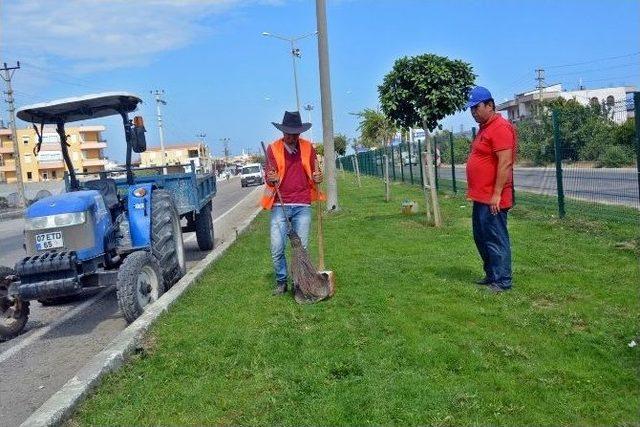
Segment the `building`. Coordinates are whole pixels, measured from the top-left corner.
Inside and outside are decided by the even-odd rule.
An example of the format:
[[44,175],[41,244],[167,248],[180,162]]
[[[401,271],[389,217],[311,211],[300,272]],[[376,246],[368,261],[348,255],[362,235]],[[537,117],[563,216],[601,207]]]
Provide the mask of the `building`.
[[[17,129],[17,138],[23,182],[36,182],[63,179],[66,168],[63,161],[59,137],[55,130],[55,127],[45,126],[43,130],[43,140],[39,153],[35,154],[34,149],[38,141],[34,128]],[[105,126],[99,125],[66,128],[69,154],[75,171],[79,173],[97,173],[104,170],[108,160],[104,158],[104,150],[107,146],[107,141],[103,139],[102,134],[105,130]],[[14,150],[10,129],[0,127],[0,182],[12,183],[16,182],[16,168],[14,156]]]
[[497,110],[506,113],[506,118],[514,122],[530,117],[535,110],[535,105],[541,100],[550,100],[558,98],[563,98],[567,100],[574,100],[585,106],[591,104],[603,105],[612,109],[611,119],[618,123],[624,123],[628,118],[633,117],[633,108],[629,106],[628,98],[632,93],[636,91],[636,87],[617,87],[593,89],[583,89],[571,91],[564,91],[561,84],[556,84],[542,89],[542,92],[535,90],[515,95],[514,100],[509,100],[497,105]]
[[190,163],[193,161],[197,172],[211,171],[211,158],[206,145],[201,142],[191,142],[193,143],[177,144],[165,146],[165,163],[162,162],[162,149],[159,147],[148,147],[146,151],[140,154],[140,167],[172,166],[179,165],[183,165],[185,172],[190,172]]

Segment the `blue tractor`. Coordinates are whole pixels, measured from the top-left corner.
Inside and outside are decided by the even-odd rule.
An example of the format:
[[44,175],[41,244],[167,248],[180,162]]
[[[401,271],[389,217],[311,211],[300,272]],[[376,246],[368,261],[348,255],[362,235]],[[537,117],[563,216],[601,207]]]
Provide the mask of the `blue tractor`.
[[[197,173],[195,164],[186,165],[182,172],[168,174],[160,168],[131,168],[132,152],[139,153],[146,151],[145,128],[141,117],[128,118],[143,100],[126,92],[110,92],[27,106],[17,112],[19,119],[33,124],[39,139],[34,152],[40,150],[44,125],[55,125],[66,170],[66,192],[38,200],[25,210],[24,245],[27,255],[11,269],[0,267],[0,338],[8,339],[19,334],[27,322],[30,301],[37,300],[45,304],[115,285],[119,306],[126,320],[131,322],[141,315],[147,305],[156,300],[186,273],[182,232],[195,231],[200,250],[213,249],[212,199],[217,191],[214,173]],[[123,122],[126,145],[126,165],[123,170],[102,172],[97,176],[75,171],[68,150],[70,142],[65,132],[65,123],[104,117],[119,114]]]

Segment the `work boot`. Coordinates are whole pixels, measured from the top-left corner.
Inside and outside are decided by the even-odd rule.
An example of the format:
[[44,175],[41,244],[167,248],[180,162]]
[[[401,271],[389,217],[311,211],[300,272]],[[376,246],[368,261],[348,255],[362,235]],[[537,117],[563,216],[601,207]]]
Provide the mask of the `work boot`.
[[284,295],[287,291],[287,282],[285,281],[283,282],[278,282],[275,289],[273,290],[272,295],[277,296]]
[[481,279],[475,281],[476,284],[484,286],[489,285],[491,285],[493,282],[486,276]]

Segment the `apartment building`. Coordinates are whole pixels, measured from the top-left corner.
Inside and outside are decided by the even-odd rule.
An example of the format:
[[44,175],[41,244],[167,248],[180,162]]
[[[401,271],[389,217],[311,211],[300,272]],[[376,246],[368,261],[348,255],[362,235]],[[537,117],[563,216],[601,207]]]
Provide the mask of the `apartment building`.
[[[164,165],[168,166],[183,165],[188,165],[193,161],[197,172],[211,171],[211,159],[206,145],[200,142],[194,142],[192,143],[165,145],[165,162],[162,161],[162,151],[160,147],[147,147],[146,151],[140,154],[140,167],[152,167]],[[190,171],[190,166],[184,166],[185,173]]]
[[[34,150],[38,140],[35,130],[31,128],[17,129],[17,141],[23,182],[36,182],[63,179],[65,170],[60,144],[60,139],[54,127],[45,126],[43,130],[43,140],[40,151],[36,154]],[[101,125],[66,127],[69,153],[75,172],[96,173],[104,170],[108,160],[104,158],[104,150],[107,146],[107,142],[103,139],[102,134],[106,128]],[[10,128],[0,128],[0,182],[12,183],[16,181],[16,169],[13,145]]]

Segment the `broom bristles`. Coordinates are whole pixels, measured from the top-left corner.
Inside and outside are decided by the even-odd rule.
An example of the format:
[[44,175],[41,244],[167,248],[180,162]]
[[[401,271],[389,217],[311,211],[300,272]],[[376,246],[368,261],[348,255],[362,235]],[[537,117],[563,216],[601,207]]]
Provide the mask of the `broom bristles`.
[[301,240],[297,234],[292,231],[289,235],[292,251],[292,260],[291,267],[294,284],[294,292],[295,298],[298,303],[311,303],[319,301],[326,298],[330,295],[330,289],[329,282],[326,276],[318,273],[311,260],[307,251],[303,246]]

